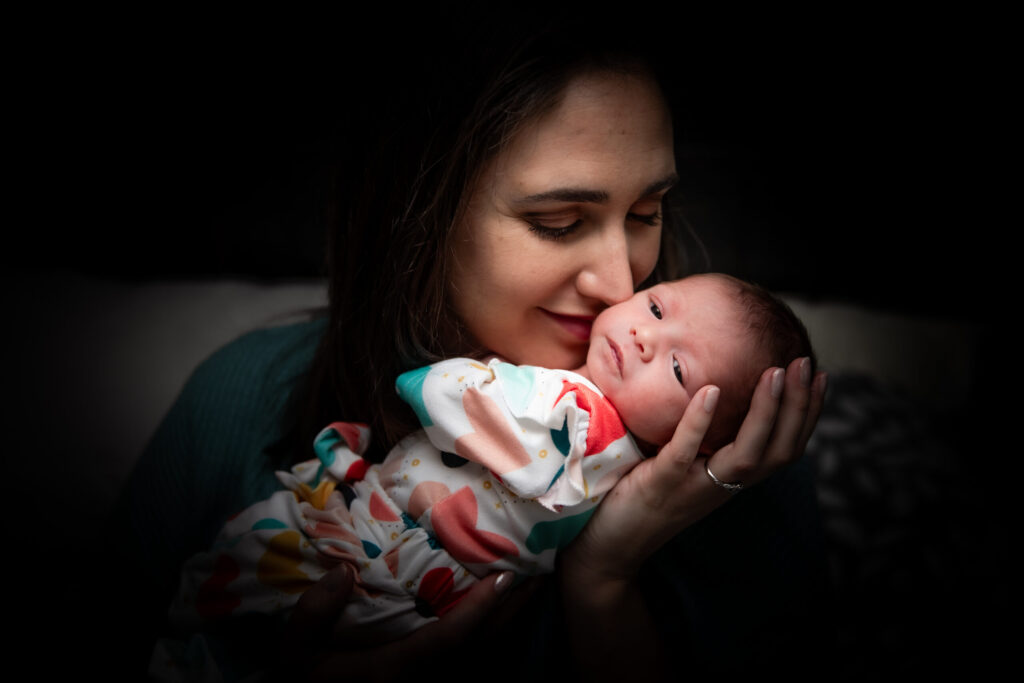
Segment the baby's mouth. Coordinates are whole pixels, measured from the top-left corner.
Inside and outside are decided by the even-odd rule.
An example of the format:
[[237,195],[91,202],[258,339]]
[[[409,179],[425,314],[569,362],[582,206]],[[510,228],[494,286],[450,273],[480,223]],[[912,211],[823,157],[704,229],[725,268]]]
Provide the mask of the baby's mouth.
[[618,372],[620,378],[622,377],[623,363],[622,353],[620,348],[610,337],[607,341],[612,352],[613,356]]

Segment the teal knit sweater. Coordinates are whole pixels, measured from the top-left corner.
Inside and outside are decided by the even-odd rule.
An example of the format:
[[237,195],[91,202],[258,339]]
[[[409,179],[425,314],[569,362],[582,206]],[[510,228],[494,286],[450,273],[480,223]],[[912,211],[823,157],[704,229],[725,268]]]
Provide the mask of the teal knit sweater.
[[124,592],[124,639],[134,643],[131,647],[137,657],[126,666],[135,673],[143,669],[157,633],[162,632],[165,613],[177,585],[180,566],[186,557],[209,547],[226,518],[280,488],[265,450],[282,436],[281,419],[297,379],[309,369],[326,321],[319,320],[251,332],[220,349],[197,367],[142,454],[124,490],[112,520],[114,552],[126,569],[117,583]]

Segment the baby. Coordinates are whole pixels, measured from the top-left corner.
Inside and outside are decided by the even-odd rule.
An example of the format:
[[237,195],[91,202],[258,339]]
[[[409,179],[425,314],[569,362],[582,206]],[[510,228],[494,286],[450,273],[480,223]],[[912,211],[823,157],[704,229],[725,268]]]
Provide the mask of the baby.
[[405,373],[396,382],[399,395],[412,406],[424,428],[398,443],[379,466],[362,459],[369,438],[366,426],[338,422],[321,431],[313,445],[318,457],[277,475],[286,488],[229,520],[211,551],[194,557],[185,566],[179,594],[171,610],[172,622],[188,630],[230,615],[282,613],[294,606],[302,592],[339,562],[350,562],[359,576],[342,620],[363,638],[390,639],[409,633],[450,610],[477,579],[496,571],[513,570],[519,577],[553,571],[555,554],[577,535],[606,492],[637,463],[670,440],[692,395],[710,383],[721,389],[717,410],[701,450],[713,452],[734,438],[763,369],[813,354],[804,328],[786,306],[760,288],[721,274],[704,274],[658,285],[604,311],[594,321],[586,365],[575,372],[458,358]]

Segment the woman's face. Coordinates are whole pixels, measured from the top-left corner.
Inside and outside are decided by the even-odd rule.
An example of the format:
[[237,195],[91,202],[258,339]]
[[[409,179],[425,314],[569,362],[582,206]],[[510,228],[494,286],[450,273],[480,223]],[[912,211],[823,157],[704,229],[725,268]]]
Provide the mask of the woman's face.
[[670,116],[655,85],[642,77],[600,72],[571,80],[559,106],[522,131],[487,167],[470,197],[465,218],[456,228],[451,293],[456,311],[478,343],[511,362],[566,369],[578,368],[585,360],[592,322],[601,309],[631,297],[635,287],[653,271],[660,250],[662,198],[676,178]]

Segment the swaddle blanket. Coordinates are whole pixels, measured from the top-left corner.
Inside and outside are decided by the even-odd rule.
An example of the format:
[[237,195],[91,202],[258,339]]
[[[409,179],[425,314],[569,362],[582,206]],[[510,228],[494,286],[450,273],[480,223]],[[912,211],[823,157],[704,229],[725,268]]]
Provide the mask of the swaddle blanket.
[[336,422],[323,430],[314,441],[316,457],[277,475],[285,488],[227,521],[212,550],[194,557],[186,564],[179,593],[171,611],[172,621],[187,628],[201,628],[204,621],[249,613],[280,613],[292,608],[303,592],[339,562],[349,562],[359,574],[342,622],[363,636],[388,640],[408,633],[448,612],[475,581],[494,571],[512,570],[521,576],[552,572],[556,553],[578,534],[605,493],[643,457],[614,408],[589,380],[570,372],[461,358],[448,360],[400,375],[396,385],[400,396],[413,407],[423,428],[399,442],[379,466],[362,459],[370,436],[366,425]]

